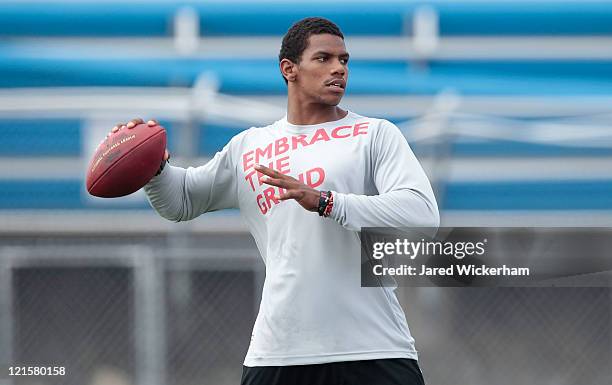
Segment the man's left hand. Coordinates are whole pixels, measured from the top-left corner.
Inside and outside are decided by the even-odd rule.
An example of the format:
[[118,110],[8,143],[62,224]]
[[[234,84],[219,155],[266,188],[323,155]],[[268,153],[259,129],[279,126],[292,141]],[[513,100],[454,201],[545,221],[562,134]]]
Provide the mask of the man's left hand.
[[294,199],[303,207],[308,211],[317,212],[319,204],[320,191],[316,190],[294,178],[290,176],[283,174],[276,170],[260,165],[255,165],[255,170],[267,176],[261,178],[264,183],[281,188],[281,194],[277,198],[282,201],[290,199]]

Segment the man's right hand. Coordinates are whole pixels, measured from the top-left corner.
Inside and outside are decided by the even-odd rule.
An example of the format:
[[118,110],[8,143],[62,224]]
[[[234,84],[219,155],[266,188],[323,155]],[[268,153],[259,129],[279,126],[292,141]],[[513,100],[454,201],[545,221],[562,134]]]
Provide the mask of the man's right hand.
[[[143,119],[139,118],[131,119],[127,124],[123,123],[117,123],[111,130],[111,132],[107,136],[112,133],[116,133],[120,129],[124,127],[128,129],[131,129],[140,124],[144,123]],[[160,171],[168,160],[170,159],[170,153],[166,148],[165,150],[162,164],[160,166]],[[156,120],[148,120],[146,124],[150,127],[153,127],[159,124]]]

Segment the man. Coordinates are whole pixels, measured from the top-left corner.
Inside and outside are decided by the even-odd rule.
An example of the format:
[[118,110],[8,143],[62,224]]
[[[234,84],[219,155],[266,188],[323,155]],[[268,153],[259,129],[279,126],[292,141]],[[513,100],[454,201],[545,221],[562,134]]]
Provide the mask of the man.
[[[206,212],[228,208],[240,208],[266,265],[266,276],[259,313],[254,326],[251,343],[244,362],[242,385],[342,384],[359,385],[424,384],[417,362],[417,353],[402,310],[392,288],[361,288],[360,283],[360,250],[359,231],[361,227],[406,226],[436,227],[439,222],[437,206],[429,181],[398,128],[388,121],[361,116],[338,107],[347,85],[349,55],[346,50],[343,35],[335,24],[323,18],[308,18],[295,23],[284,37],[279,57],[282,76],[287,84],[288,100],[286,117],[268,126],[251,128],[237,135],[209,162],[201,167],[185,169],[168,165],[144,187],[152,205],[162,217],[175,221],[190,220]],[[127,124],[129,129],[142,120],[134,120]]]

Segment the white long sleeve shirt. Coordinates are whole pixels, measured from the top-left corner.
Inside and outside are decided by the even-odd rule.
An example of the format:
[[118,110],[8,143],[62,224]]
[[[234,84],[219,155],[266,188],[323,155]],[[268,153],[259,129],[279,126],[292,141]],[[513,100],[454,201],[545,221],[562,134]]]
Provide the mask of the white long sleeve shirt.
[[[266,275],[260,308],[254,327],[250,346],[244,362],[244,366],[283,366],[387,358],[418,358],[404,314],[392,288],[361,288],[361,261],[359,231],[361,227],[412,226],[438,227],[439,219],[437,205],[428,179],[399,129],[389,121],[365,117],[349,112],[346,117],[336,121],[313,125],[292,125],[285,118],[265,127],[251,128],[237,135],[205,165],[186,169],[168,166],[144,188],[150,202],[160,215],[172,221],[190,220],[206,212],[228,208],[239,208],[266,265]],[[292,176],[319,190],[332,190],[335,204],[329,219],[303,209],[295,200],[277,201],[278,188],[260,182],[261,175],[252,168],[257,162]]]

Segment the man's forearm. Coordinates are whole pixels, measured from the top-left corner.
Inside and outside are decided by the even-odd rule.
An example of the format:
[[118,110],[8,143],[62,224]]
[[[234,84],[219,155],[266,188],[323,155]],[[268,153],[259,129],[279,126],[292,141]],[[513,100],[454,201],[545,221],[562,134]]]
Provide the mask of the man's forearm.
[[182,168],[166,165],[162,172],[151,180],[148,184],[144,186],[144,190],[151,205],[158,213],[161,216],[169,220],[177,222],[186,220],[185,215],[186,210],[184,189],[185,187],[185,179],[187,170]]
[[406,189],[392,191],[379,195],[370,196],[350,194],[334,193],[334,206],[330,216],[348,230],[358,231],[363,227],[439,227],[439,214],[436,201],[416,190]]

